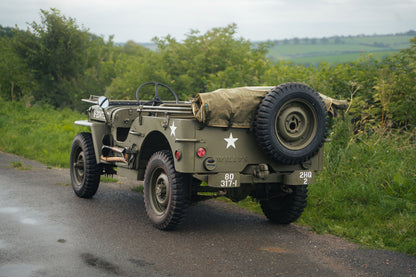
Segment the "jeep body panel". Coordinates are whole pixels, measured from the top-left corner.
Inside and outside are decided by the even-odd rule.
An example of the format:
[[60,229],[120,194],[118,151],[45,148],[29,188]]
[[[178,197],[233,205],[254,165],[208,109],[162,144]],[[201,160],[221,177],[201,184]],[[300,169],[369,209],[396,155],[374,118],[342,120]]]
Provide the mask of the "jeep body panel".
[[[113,141],[107,143],[114,147],[129,148],[136,156],[135,161],[131,165],[119,161],[114,163],[117,167],[140,171],[136,174],[128,173],[129,178],[136,175],[135,179],[143,180],[145,166],[150,156],[146,150],[151,146],[152,152],[165,148],[167,144],[170,151],[174,152],[178,151],[181,155],[180,159],[175,159],[175,169],[179,172],[192,174],[196,178],[213,187],[220,187],[223,174],[233,174],[236,182],[231,184],[232,187],[238,187],[242,184],[255,183],[286,183],[292,185],[312,184],[315,172],[322,169],[322,150],[309,161],[300,164],[290,165],[275,162],[261,151],[256,142],[256,138],[250,129],[236,128],[201,127],[198,121],[194,118],[185,114],[187,118],[181,118],[176,114],[170,115],[168,111],[158,112],[141,111],[139,106],[108,107],[105,111],[97,105],[93,105],[88,111],[90,120],[76,121],[76,124],[91,128],[97,164],[104,163],[112,163],[102,159],[102,151],[106,138]],[[312,172],[308,178],[290,177],[295,172],[302,172],[304,171]],[[206,156],[198,157],[197,152],[199,148],[205,148]],[[266,165],[267,169],[265,169],[263,174],[259,173],[259,165]],[[186,104],[179,104],[180,107],[191,108]],[[210,166],[207,170],[207,160],[211,160]],[[107,117],[110,124],[105,122]],[[170,107],[176,107],[173,103]]]

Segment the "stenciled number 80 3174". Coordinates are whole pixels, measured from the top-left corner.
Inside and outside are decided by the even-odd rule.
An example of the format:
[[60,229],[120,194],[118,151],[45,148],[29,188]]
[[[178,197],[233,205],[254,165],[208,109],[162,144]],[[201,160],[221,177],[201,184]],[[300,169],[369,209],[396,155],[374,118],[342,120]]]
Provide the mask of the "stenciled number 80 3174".
[[227,173],[224,175],[224,179],[220,180],[220,186],[223,187],[237,187],[238,185],[238,181],[235,177],[235,174],[233,173]]

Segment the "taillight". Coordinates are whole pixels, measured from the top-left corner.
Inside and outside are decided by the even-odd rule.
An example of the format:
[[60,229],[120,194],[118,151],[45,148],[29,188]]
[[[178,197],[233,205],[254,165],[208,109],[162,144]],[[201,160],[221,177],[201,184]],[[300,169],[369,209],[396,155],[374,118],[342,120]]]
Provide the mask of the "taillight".
[[178,160],[180,160],[182,155],[181,154],[177,149],[175,152],[175,158]]
[[197,150],[197,156],[201,158],[205,156],[206,154],[206,149],[201,147]]

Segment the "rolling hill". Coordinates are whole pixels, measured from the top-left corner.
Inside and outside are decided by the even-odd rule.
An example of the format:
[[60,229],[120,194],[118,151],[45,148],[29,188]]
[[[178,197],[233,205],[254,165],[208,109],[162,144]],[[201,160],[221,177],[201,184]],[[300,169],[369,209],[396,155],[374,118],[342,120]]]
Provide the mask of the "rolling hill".
[[305,38],[301,39],[297,38],[291,39],[271,41],[272,45],[267,56],[273,61],[282,60],[290,61],[301,64],[316,64],[322,61],[333,63],[337,62],[341,63],[356,60],[362,55],[372,53],[375,58],[382,58],[398,51],[409,47],[409,40],[416,36],[416,31],[408,31],[410,32],[391,35],[378,35],[342,36],[338,36],[327,38]]

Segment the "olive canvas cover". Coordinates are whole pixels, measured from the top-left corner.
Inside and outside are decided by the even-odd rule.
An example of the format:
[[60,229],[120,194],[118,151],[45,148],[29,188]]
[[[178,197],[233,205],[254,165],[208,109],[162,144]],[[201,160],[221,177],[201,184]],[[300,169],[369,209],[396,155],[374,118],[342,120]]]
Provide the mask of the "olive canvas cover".
[[[192,101],[192,107],[193,113],[197,120],[207,126],[218,127],[250,128],[255,116],[258,107],[264,97],[274,86],[263,86],[261,87],[241,87],[237,88],[219,89],[211,92],[199,93]],[[330,115],[335,116],[338,114],[337,109],[346,109],[348,105],[347,101],[343,100],[336,100],[324,95],[320,94]]]

